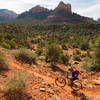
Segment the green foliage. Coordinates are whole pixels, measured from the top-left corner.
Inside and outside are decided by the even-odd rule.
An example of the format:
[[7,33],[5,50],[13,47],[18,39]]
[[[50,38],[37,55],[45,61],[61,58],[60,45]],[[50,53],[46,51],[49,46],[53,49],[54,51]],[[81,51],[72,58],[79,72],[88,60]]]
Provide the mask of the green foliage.
[[16,47],[16,43],[12,40],[6,40],[6,43],[10,45],[11,49],[15,49]]
[[23,39],[21,39],[19,43],[20,45],[24,47],[28,46],[28,44],[27,40]]
[[78,50],[76,50],[76,51],[73,55],[74,60],[80,61],[81,59],[81,52]]
[[60,47],[56,44],[52,44],[48,46],[46,52],[46,60],[47,58],[50,62],[57,63],[61,60],[62,51]]
[[0,71],[3,70],[8,70],[8,65],[6,63],[5,58],[5,54],[4,53],[0,51]]
[[66,55],[62,54],[61,56],[61,60],[63,64],[68,64],[68,63],[70,59],[69,55],[67,53]]
[[14,74],[14,75],[9,78],[6,84],[6,87],[4,92],[6,96],[6,100],[23,100],[24,99],[24,95],[22,94],[24,94],[23,90],[27,83],[29,76],[27,73],[24,73],[20,71]]
[[39,56],[38,59],[42,61],[45,61],[45,56]]
[[68,46],[66,44],[62,44],[62,49],[67,50],[68,50]]
[[37,56],[34,51],[28,50],[30,49],[26,49],[22,48],[24,49],[20,49],[14,52],[13,54],[17,60],[19,60],[29,64],[31,64],[35,62]]
[[36,50],[36,54],[39,56],[41,56],[41,55],[43,51],[41,47],[38,47]]
[[11,47],[8,43],[4,42],[2,42],[1,45],[2,47],[7,49],[11,49]]
[[83,63],[83,68],[88,71],[91,71],[94,66],[95,66],[95,62],[91,60],[94,60],[90,58],[87,58],[84,64]]
[[100,71],[100,35],[96,40],[94,47],[94,54],[92,54],[92,57],[91,55],[89,59],[88,57],[88,61],[87,59],[85,63],[85,68],[87,68],[91,71],[96,71],[96,72]]
[[80,45],[82,50],[86,50],[89,49],[89,45],[88,41],[82,41]]
[[89,50],[87,51],[87,55],[89,58],[93,58],[92,57]]

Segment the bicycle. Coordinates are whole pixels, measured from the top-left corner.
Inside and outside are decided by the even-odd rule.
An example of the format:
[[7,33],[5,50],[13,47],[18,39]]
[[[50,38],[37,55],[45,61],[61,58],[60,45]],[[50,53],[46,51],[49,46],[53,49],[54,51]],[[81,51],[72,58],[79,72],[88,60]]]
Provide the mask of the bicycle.
[[[67,83],[69,84],[70,80],[69,73],[67,71],[66,74],[63,78],[63,76],[59,77],[58,76],[55,80],[55,83],[57,86],[64,87],[68,84]],[[82,82],[81,84],[80,80],[74,80],[71,85],[71,88],[75,91],[80,91],[78,90],[82,89]]]

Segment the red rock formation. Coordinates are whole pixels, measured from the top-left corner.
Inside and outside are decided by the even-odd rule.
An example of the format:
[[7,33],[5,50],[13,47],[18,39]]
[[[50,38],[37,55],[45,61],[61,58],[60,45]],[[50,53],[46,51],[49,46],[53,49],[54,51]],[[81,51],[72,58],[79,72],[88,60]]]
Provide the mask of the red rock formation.
[[38,12],[49,11],[49,9],[42,7],[39,5],[35,7],[29,10],[33,12],[32,13]]
[[72,9],[71,4],[65,4],[65,3],[61,1],[58,6],[59,7],[55,8],[56,13],[57,12],[61,10],[64,10],[69,12],[72,13]]

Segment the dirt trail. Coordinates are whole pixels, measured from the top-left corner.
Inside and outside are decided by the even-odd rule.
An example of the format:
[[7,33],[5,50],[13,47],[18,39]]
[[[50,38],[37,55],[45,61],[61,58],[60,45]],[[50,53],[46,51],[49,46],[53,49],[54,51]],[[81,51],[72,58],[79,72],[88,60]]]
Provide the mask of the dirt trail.
[[[100,88],[97,87],[96,89],[91,88],[93,89],[84,89],[79,92],[80,93],[84,93],[85,96],[91,97],[95,98],[93,97],[99,97],[100,95]],[[33,70],[27,68],[27,72],[28,72],[35,75],[36,77],[40,77],[48,83],[50,84],[54,84],[55,83],[55,79],[44,75],[40,74],[37,72],[36,72]],[[16,69],[14,68],[22,70],[26,70],[26,68],[24,68],[17,64],[12,62],[9,62],[10,67]],[[64,91],[59,95],[62,95],[62,98],[67,96],[66,95],[64,92],[68,92],[71,93],[72,89],[70,87],[66,86],[64,89]],[[95,100],[94,98],[93,100]],[[77,100],[78,100],[78,99],[77,98]]]
[[[54,83],[54,79],[51,78],[47,76],[42,75],[36,72],[29,69],[27,69],[27,73],[28,72],[35,75],[36,77],[40,77],[44,79],[46,82],[50,83]],[[9,65],[17,69],[24,70],[26,70],[24,68],[20,67],[21,66],[14,64],[16,63],[9,63]]]

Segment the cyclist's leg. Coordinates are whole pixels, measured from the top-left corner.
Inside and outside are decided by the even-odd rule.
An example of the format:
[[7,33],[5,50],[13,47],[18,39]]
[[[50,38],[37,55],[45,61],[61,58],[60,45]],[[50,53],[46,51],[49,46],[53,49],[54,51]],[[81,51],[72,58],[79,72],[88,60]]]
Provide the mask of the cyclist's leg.
[[73,85],[73,81],[76,79],[74,77],[70,79],[70,85]]
[[73,77],[71,80],[71,85],[73,85],[73,82],[76,80],[78,80],[78,77]]

